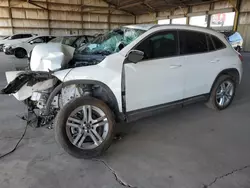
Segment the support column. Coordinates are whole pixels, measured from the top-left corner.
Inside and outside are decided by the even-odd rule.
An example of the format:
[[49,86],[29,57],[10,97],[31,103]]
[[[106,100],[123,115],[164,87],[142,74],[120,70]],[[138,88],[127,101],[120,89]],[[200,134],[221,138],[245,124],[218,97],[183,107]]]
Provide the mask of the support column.
[[[211,24],[211,15],[209,14],[207,14],[207,27],[210,28]],[[208,10],[213,10],[214,8],[214,3],[211,3],[210,5],[210,9]]]
[[10,0],[8,0],[8,4],[9,16],[11,27],[11,34],[14,34],[13,24],[12,13],[10,2]]
[[234,29],[233,27],[234,31],[237,31],[239,20],[240,9],[242,0],[237,0],[236,3],[236,7],[234,7],[235,11],[234,27]]
[[48,32],[50,36],[51,34],[51,27],[50,29],[51,25],[50,16],[50,12],[48,2],[48,0],[46,0],[47,16],[48,26]]
[[85,33],[83,32],[84,28],[83,17],[83,10],[84,0],[81,0],[81,21],[82,33],[81,34]]
[[108,29],[110,32],[111,28],[111,12],[110,8],[111,8],[110,4],[108,4],[109,9],[108,10]]
[[186,23],[188,26],[190,22],[190,18],[191,17],[187,16],[189,12],[190,14],[192,11],[192,7],[190,5],[188,8],[188,11],[186,15]]

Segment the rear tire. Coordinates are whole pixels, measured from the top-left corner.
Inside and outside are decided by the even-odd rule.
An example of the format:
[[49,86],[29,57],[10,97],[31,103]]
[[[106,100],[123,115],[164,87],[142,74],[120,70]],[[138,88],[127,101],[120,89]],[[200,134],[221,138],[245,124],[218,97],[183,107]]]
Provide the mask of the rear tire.
[[14,53],[14,55],[18,58],[24,58],[27,54],[26,50],[22,48],[17,48]]
[[[64,106],[57,115],[55,122],[55,136],[56,140],[63,149],[68,153],[73,156],[77,158],[91,158],[96,157],[100,155],[109,148],[112,142],[114,135],[114,130],[115,122],[113,114],[109,107],[102,101],[95,98],[89,97],[80,97],[71,101]],[[103,115],[93,119],[95,110],[93,109],[99,109],[99,112]],[[88,116],[91,114],[91,121],[85,119],[84,113]],[[105,121],[96,121],[101,119],[105,117]],[[86,122],[90,122],[91,125],[85,124]],[[89,110],[84,111],[87,106]],[[75,119],[72,122],[72,116]],[[100,133],[101,128],[103,130],[102,133]],[[97,124],[96,128],[92,128]],[[93,145],[95,147],[89,147]],[[100,129],[97,130],[98,126]],[[92,138],[94,134],[94,139]],[[98,135],[95,134],[98,132]]]
[[[217,110],[223,110],[230,106],[234,98],[237,84],[236,83],[232,76],[226,75],[221,75],[216,81],[212,88],[208,102],[207,101],[206,106],[212,109]],[[225,91],[222,89],[225,88]]]

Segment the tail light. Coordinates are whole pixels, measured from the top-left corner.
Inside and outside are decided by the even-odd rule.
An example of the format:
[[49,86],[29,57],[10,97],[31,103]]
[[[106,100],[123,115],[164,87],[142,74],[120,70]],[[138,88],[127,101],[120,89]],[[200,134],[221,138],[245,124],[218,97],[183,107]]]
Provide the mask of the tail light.
[[243,61],[243,56],[240,54],[238,55],[240,60],[241,60],[242,63]]

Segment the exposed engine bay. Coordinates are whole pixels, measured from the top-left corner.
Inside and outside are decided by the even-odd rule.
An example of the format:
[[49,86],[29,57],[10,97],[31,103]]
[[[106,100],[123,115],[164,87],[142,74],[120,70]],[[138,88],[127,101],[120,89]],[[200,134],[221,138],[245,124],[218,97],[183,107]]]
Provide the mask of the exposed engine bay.
[[12,94],[19,100],[23,100],[28,107],[30,113],[35,113],[35,116],[29,116],[40,119],[35,123],[38,125],[32,125],[36,127],[42,126],[49,123],[53,120],[58,110],[72,99],[79,97],[84,94],[83,88],[81,88],[76,85],[71,85],[63,87],[53,98],[50,105],[49,113],[44,114],[48,99],[53,91],[61,82],[49,72],[38,72],[28,71],[22,72],[16,71],[16,78],[13,72],[6,72],[6,76],[9,83],[5,88],[1,90],[1,94]]

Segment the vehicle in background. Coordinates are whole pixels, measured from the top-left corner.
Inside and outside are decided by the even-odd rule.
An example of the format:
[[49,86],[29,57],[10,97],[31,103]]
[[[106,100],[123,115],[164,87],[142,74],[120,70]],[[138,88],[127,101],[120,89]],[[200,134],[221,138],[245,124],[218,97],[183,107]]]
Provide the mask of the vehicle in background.
[[226,14],[224,13],[220,13],[222,14],[218,14],[212,15],[211,21],[212,19],[212,24],[220,25],[223,26],[226,20]]
[[48,42],[56,37],[53,36],[36,36],[32,38],[25,41],[19,42],[15,44],[5,44],[3,48],[5,54],[10,55],[14,55],[18,58],[23,58],[28,54],[29,54],[32,49],[38,44],[44,43],[48,43]]
[[4,36],[6,37],[2,37],[0,40],[0,52],[4,51],[3,50],[3,46],[5,41],[9,36]]
[[9,36],[0,36],[0,41],[3,40],[7,39]]
[[[40,112],[33,116],[39,119],[43,125],[53,121],[56,139],[66,152],[78,158],[89,158],[98,156],[108,149],[113,139],[116,123],[131,122],[173,107],[180,107],[200,101],[206,102],[207,106],[215,110],[223,110],[230,106],[234,98],[238,85],[241,81],[243,71],[242,56],[233,49],[224,35],[213,30],[204,28],[178,25],[132,25],[119,28],[106,33],[95,39],[90,43],[75,50],[70,46],[58,44],[54,45],[36,45],[31,58],[31,71],[17,71],[5,72],[8,84],[1,92],[5,94],[13,94],[18,100],[23,101],[28,105],[30,112]],[[53,53],[53,49],[56,45],[58,49]]]
[[225,32],[221,32],[225,35],[232,46],[236,51],[241,52],[241,51],[243,47],[243,42],[244,42],[242,37],[239,32],[229,31],[223,31]]
[[11,36],[10,36],[7,38],[0,40],[0,51],[3,51],[3,46],[6,44],[16,44],[14,43],[19,42],[27,40],[27,39],[38,35],[34,34],[16,34]]
[[[42,44],[37,47],[36,50],[35,54],[38,54],[40,56],[39,54],[43,54],[45,56],[49,54],[49,53],[53,53],[57,52],[61,53],[62,49],[64,49],[66,45],[67,46],[74,47],[72,48],[76,49],[83,46],[88,43],[89,43],[95,38],[94,36],[86,35],[81,35],[77,36],[59,36],[53,39],[47,44]],[[30,66],[30,62],[33,51],[30,51],[28,54],[28,70]],[[46,50],[49,49],[50,49],[50,51]],[[36,56],[35,59],[37,58]],[[43,53],[47,53],[45,54]],[[59,44],[61,45],[58,45]]]
[[77,48],[92,41],[95,37],[94,36],[86,35],[81,35],[77,36],[61,36],[57,37],[54,39],[49,42],[51,43],[59,43]]

